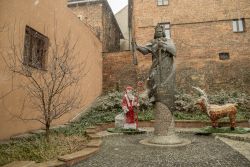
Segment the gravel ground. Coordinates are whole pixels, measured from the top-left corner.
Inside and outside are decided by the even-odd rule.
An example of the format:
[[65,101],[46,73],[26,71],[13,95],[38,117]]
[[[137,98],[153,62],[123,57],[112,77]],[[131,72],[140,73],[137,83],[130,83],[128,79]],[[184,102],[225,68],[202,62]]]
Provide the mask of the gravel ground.
[[85,160],[79,164],[74,167],[78,167],[120,167],[173,167],[222,167],[250,167],[250,162],[243,156],[226,144],[221,141],[209,136],[197,136],[190,134],[179,134],[180,137],[187,138],[192,141],[192,144],[183,147],[175,148],[166,148],[154,147],[146,146],[139,144],[139,141],[150,136],[148,135],[128,135],[114,136],[103,138],[104,142],[99,152],[95,155]]

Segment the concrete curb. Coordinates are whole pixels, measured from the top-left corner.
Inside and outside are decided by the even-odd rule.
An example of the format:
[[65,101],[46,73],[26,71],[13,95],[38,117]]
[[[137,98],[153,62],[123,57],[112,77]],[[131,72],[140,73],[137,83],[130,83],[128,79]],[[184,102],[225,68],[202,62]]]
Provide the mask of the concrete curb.
[[250,135],[244,134],[234,134],[222,133],[218,134],[220,133],[216,133],[214,134],[213,135],[213,136],[218,137],[222,137],[237,141],[241,141],[245,142],[250,143]]
[[71,154],[69,154],[62,156],[58,157],[59,162],[60,161],[63,161],[66,165],[67,166],[71,166],[83,160],[88,158],[99,150],[99,148],[86,148],[80,151],[76,152],[75,152]]
[[30,167],[34,165],[36,163],[33,161],[16,161],[12,162],[3,166],[4,167]]
[[66,167],[66,163],[58,160],[51,160],[53,161],[49,161],[41,163],[37,163],[32,165],[34,167]]

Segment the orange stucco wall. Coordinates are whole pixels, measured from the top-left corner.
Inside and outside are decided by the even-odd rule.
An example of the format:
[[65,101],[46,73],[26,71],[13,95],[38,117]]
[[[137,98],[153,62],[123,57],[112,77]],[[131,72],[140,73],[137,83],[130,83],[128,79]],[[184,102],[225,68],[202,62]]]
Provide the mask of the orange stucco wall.
[[[2,57],[8,58],[10,44],[9,39],[13,35],[17,45],[22,47],[23,43],[25,27],[27,25],[42,33],[51,39],[56,28],[57,37],[59,44],[62,40],[69,31],[71,32],[71,40],[74,41],[78,40],[76,51],[79,53],[77,58],[86,61],[86,66],[85,71],[79,71],[87,74],[80,82],[81,90],[79,93],[83,100],[81,104],[82,108],[67,114],[54,122],[54,124],[59,124],[67,122],[84,110],[84,108],[91,104],[96,97],[101,94],[102,88],[102,67],[101,44],[94,34],[90,31],[86,25],[77,18],[67,6],[67,0],[1,0],[0,2],[0,82],[0,97],[8,93],[13,87],[15,91],[13,91],[3,98],[0,98],[0,140],[7,139],[13,135],[14,135],[41,128],[41,124],[37,122],[29,121],[24,122],[14,117],[20,110],[22,106],[25,93],[23,89],[18,88],[20,82],[25,82],[20,78],[10,73]],[[38,112],[31,108],[26,101],[24,111],[30,115],[36,115]]]

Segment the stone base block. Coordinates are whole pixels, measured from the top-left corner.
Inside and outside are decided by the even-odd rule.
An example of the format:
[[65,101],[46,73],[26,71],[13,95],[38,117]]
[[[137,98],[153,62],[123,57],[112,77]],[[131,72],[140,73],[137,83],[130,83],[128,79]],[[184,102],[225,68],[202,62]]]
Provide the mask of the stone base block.
[[132,123],[128,124],[130,123],[125,123],[123,129],[136,129],[136,123]]
[[190,142],[192,141],[185,139],[179,138],[179,137],[175,135],[172,135],[168,136],[153,136],[155,137],[145,139],[140,141],[140,143],[146,145],[150,146],[167,147],[178,147],[185,146],[192,143]]

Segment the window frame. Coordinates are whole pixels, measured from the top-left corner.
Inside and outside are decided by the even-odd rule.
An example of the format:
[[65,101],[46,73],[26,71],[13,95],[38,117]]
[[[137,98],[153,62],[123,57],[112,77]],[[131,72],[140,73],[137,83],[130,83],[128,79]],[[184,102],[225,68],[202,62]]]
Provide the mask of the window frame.
[[[169,5],[169,0],[156,0],[157,6],[165,6]],[[161,1],[161,5],[160,3]]]
[[219,55],[219,60],[229,60],[230,59],[230,55],[229,52],[220,52]]
[[239,18],[241,19],[233,19],[232,22],[232,29],[234,33],[241,33],[245,32],[245,28],[246,30],[245,25],[245,19],[243,18]]
[[25,31],[24,41],[23,58],[23,65],[24,65],[41,70],[46,70],[46,65],[48,52],[49,38],[46,36],[27,25],[26,24]]
[[[168,28],[164,27],[165,32],[164,30],[164,32],[166,36],[166,38],[171,39],[171,26],[170,22],[163,22],[158,24],[162,26],[168,25]],[[168,35],[169,34],[168,38],[167,35],[166,31],[169,31]]]

